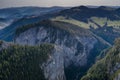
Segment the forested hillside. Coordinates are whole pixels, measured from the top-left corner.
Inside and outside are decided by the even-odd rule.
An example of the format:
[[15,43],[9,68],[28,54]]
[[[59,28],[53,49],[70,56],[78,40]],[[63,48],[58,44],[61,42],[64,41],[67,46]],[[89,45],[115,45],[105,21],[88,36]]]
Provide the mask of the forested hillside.
[[2,49],[0,52],[0,79],[3,80],[46,80],[44,76],[44,75],[43,71],[41,67],[42,63],[46,61],[51,53],[52,49],[53,49],[53,45],[47,44],[41,44],[43,45],[35,46],[24,46],[16,45],[12,45],[5,49]]
[[103,56],[105,57],[95,63],[89,70],[87,73],[81,80],[119,80],[120,78],[119,74],[120,76],[120,38],[118,39],[116,39],[115,42],[114,46],[107,51],[105,56]]

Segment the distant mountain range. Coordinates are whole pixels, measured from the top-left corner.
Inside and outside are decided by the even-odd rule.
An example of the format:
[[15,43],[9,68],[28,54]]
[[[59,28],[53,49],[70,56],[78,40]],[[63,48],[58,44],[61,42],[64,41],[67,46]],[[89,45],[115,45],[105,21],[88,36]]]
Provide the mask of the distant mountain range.
[[[101,6],[95,6],[89,5],[86,7],[93,8],[97,8]],[[120,6],[108,6],[106,7],[116,8],[120,8]]]
[[46,8],[42,7],[44,8],[36,7],[19,7],[17,8],[10,8],[0,9],[0,36],[1,34],[0,39],[1,39],[9,41],[13,40],[12,39],[11,37],[13,36],[12,33],[14,33],[16,28],[20,26],[24,26],[23,25],[39,21],[39,20],[44,19],[50,17],[52,17],[48,15],[55,13],[56,13],[64,9],[67,9],[63,7],[54,7]]
[[44,8],[36,7],[20,7],[16,8],[10,8],[0,9],[0,20],[1,24],[0,27],[1,29],[5,27],[13,22],[14,22],[20,19],[25,18],[30,18],[44,15],[49,13],[49,14],[57,12],[64,9],[63,7],[54,7],[46,8],[42,7]]

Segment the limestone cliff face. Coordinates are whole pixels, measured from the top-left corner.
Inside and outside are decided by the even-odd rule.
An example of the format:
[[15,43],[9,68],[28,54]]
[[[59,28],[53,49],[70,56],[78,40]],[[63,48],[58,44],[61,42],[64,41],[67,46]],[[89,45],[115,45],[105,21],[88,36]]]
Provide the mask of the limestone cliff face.
[[[100,45],[107,46],[110,44],[106,44],[108,43],[102,41],[102,40],[98,38],[94,35],[88,30],[86,30],[71,24],[67,24],[59,22],[55,22],[47,21],[48,22],[44,22],[38,25],[38,24],[33,26],[33,27],[22,32],[18,35],[17,35],[15,39],[15,43],[21,44],[24,45],[35,45],[43,43],[51,43],[56,45],[60,47],[58,48],[57,46],[56,49],[51,56],[51,57],[48,61],[48,62],[43,65],[44,70],[46,78],[48,78],[50,80],[65,80],[65,76],[64,69],[72,65],[79,67],[87,65],[89,61],[88,59],[90,56],[91,55],[96,53],[91,51],[94,49],[98,49],[99,48],[104,49],[99,46]],[[97,48],[96,46],[97,44]]]
[[114,80],[120,80],[120,72],[118,75]]
[[50,29],[51,28],[45,29],[44,27],[40,27],[38,28],[32,28],[29,30],[23,33],[18,37],[16,38],[15,42],[19,44],[24,44],[22,45],[26,44],[31,45],[35,45],[43,43],[53,43],[57,45],[60,45],[65,51],[66,56],[65,56],[66,61],[68,61],[68,64],[66,64],[66,66],[69,65],[70,63],[69,61],[71,60],[72,62],[77,64],[82,65],[86,64],[86,60],[83,60],[84,58],[82,59],[83,61],[82,63],[81,59],[83,57],[88,57],[86,56],[89,52],[94,46],[94,44],[98,41],[93,37],[91,36],[81,37],[77,35],[75,36],[69,34],[64,31],[60,30],[62,31],[58,30]]
[[50,80],[66,80],[65,76],[64,73],[65,75],[64,68],[64,63],[63,54],[61,53],[64,53],[62,49],[60,47],[56,46],[54,46],[53,54],[49,56],[49,58],[47,62],[42,65],[42,69],[44,70],[44,74],[47,79]]

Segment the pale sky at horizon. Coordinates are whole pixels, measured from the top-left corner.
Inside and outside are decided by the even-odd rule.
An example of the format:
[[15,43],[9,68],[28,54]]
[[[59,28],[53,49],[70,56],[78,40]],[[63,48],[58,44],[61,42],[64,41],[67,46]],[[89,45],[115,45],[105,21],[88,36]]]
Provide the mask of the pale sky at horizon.
[[88,5],[101,6],[101,5],[108,6],[120,6],[120,0],[0,0],[0,8],[15,7],[30,6],[38,6],[43,7],[58,6],[73,6]]

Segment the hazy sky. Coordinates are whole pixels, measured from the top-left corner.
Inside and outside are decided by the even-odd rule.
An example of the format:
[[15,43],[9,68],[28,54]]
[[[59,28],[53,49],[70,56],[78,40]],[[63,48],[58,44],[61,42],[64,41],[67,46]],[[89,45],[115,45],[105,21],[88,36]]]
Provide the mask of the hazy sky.
[[0,0],[0,8],[10,7],[23,6],[37,6],[44,7],[47,6],[45,7],[52,6],[72,6],[87,5],[105,5],[116,6],[120,6],[120,0]]

